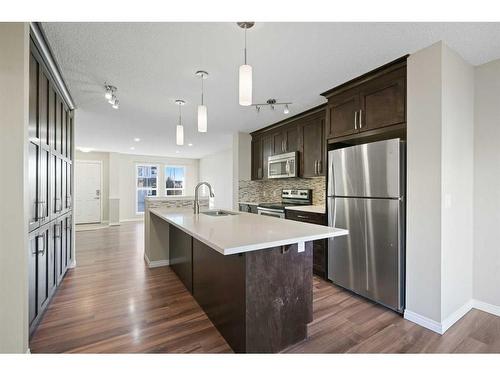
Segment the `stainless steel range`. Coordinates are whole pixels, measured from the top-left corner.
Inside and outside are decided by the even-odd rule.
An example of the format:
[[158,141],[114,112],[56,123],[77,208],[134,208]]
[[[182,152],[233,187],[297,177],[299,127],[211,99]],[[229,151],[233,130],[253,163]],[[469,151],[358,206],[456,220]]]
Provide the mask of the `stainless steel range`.
[[312,189],[282,189],[281,197],[283,201],[276,203],[262,203],[258,205],[257,210],[259,215],[272,216],[272,217],[285,218],[285,207],[293,206],[306,205],[312,205]]

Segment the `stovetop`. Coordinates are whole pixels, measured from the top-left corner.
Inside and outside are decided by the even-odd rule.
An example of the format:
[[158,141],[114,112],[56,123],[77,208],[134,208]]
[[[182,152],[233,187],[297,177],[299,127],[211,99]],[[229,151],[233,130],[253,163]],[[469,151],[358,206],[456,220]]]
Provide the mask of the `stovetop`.
[[270,203],[263,203],[258,205],[258,207],[279,210],[284,210],[286,206],[287,207],[292,206],[309,205],[312,203],[308,202],[286,202],[282,201],[284,202]]
[[283,189],[281,194],[282,200],[281,202],[271,203],[263,203],[258,205],[259,209],[260,208],[285,211],[285,207],[289,206],[312,205],[312,189]]

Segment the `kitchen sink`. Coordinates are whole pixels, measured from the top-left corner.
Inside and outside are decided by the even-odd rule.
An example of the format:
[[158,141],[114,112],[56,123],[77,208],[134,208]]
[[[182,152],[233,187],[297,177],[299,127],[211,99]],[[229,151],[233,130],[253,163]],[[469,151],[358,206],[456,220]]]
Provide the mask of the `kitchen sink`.
[[201,213],[207,215],[212,216],[223,216],[238,215],[238,213],[230,212],[231,211],[217,210],[214,210],[210,211],[206,211]]

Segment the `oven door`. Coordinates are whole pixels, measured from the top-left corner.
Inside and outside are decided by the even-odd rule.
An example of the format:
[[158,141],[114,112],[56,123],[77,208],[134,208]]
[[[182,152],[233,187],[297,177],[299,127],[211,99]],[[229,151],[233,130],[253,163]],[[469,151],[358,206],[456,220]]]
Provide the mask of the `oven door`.
[[268,159],[268,179],[277,178],[283,178],[296,177],[296,153],[288,153],[286,154],[270,156]]
[[257,211],[258,215],[269,216],[279,218],[285,218],[285,212],[281,210],[277,210],[264,208],[258,207],[258,209]]

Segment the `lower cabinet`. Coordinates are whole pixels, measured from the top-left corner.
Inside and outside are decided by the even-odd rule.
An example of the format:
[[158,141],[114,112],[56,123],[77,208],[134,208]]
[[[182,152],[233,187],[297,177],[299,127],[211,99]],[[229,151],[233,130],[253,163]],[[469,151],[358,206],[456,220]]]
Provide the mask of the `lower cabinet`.
[[[326,279],[327,277],[327,267],[328,261],[327,240],[325,239],[313,241],[313,273],[316,275]],[[326,214],[300,211],[296,210],[286,210],[285,217],[287,219],[304,222],[321,225],[326,225]]]
[[169,265],[183,283],[190,293],[193,293],[192,278],[192,237],[181,230],[172,225],[169,225]]
[[29,236],[28,256],[29,274],[29,317],[30,333],[33,332],[56,290],[57,286],[61,283],[64,276],[68,268],[72,261],[72,223],[71,215],[67,215],[59,218],[31,232]]

